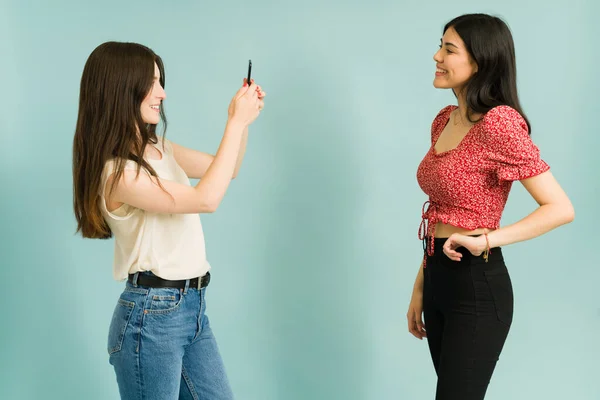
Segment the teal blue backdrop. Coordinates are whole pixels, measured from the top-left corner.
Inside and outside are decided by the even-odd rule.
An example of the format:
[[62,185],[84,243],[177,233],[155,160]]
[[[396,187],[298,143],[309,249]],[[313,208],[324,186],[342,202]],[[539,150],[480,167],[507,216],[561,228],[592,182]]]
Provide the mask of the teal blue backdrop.
[[[415,180],[416,167],[428,148],[430,123],[440,108],[455,101],[451,92],[433,89],[434,60],[444,22],[464,12],[489,12],[506,18],[515,36],[521,100],[532,123],[534,140],[576,207],[576,221],[536,240],[507,247],[505,253],[515,288],[516,310],[513,327],[490,387],[488,399],[600,400],[600,340],[598,200],[600,176],[595,158],[599,149],[598,120],[598,3],[592,0],[474,1],[263,1],[15,1],[2,1],[0,8],[0,138],[0,221],[2,321],[0,332],[0,399],[118,399],[116,380],[107,359],[106,340],[111,313],[123,285],[111,279],[113,241],[85,240],[77,236],[72,212],[71,147],[77,110],[79,81],[86,58],[97,45],[108,40],[141,42],[153,48],[166,62],[168,137],[177,143],[214,153],[222,135],[228,102],[243,78],[249,57],[254,61],[254,76],[268,93],[266,109],[251,129],[245,163],[216,214],[202,216],[214,278],[208,293],[208,310],[236,396],[245,400],[353,400],[432,399],[436,380],[425,341],[420,342],[407,333],[405,314],[422,251],[416,236],[424,197]],[[537,206],[518,182],[510,196],[502,224],[516,222]]]

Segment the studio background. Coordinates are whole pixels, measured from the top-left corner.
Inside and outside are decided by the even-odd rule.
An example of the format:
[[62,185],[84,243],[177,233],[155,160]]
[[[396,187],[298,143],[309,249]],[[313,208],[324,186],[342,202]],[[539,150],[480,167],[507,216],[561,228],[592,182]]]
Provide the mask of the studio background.
[[[109,40],[142,42],[165,59],[168,137],[176,143],[214,153],[223,132],[228,103],[242,81],[250,57],[254,63],[253,76],[268,93],[266,109],[251,129],[243,167],[216,214],[202,216],[213,275],[207,298],[210,318],[237,398],[247,400],[352,400],[433,399],[435,376],[425,341],[418,341],[408,333],[405,315],[423,250],[417,236],[424,196],[416,182],[416,168],[429,146],[431,121],[442,106],[456,102],[451,92],[433,89],[434,61],[444,23],[464,12],[486,12],[501,16],[510,24],[516,44],[521,103],[533,126],[533,139],[576,208],[575,222],[538,239],[504,248],[515,291],[515,318],[486,399],[599,400],[600,308],[598,300],[598,203],[600,174],[595,160],[600,143],[598,132],[598,3],[593,1],[489,1],[457,0],[452,2],[366,1],[113,1],[4,1],[0,3],[0,110],[0,189],[0,291],[3,309],[0,333],[0,399],[118,399],[117,385],[106,351],[108,325],[123,284],[112,281],[113,241],[85,240],[76,235],[72,204],[71,149],[78,104],[79,81],[87,57],[98,44]],[[501,223],[512,224],[537,206],[520,184],[516,182]]]

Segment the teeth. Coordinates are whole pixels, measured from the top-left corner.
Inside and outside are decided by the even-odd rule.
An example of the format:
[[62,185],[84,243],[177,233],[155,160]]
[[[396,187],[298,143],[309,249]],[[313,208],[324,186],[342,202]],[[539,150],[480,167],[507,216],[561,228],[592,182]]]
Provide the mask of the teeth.
[[159,110],[159,106],[158,106],[152,105],[154,106],[149,106],[154,109]]
[[445,73],[448,71],[441,69],[437,68],[436,71],[440,73]]

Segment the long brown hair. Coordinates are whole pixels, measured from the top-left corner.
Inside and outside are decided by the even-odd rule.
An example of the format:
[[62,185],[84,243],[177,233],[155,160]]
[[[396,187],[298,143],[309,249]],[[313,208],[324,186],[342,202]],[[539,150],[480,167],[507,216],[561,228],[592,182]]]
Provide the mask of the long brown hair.
[[[103,170],[108,160],[115,159],[114,179],[110,191],[114,190],[116,184],[122,176],[126,161],[131,160],[137,163],[137,174],[143,168],[153,176],[157,176],[155,170],[143,159],[144,150],[149,143],[157,143],[156,125],[144,123],[141,114],[141,104],[153,87],[155,62],[160,71],[160,83],[164,88],[165,82],[164,66],[160,57],[147,47],[136,43],[107,42],[98,46],[90,55],[85,64],[81,80],[78,115],[73,144],[73,178],[74,210],[77,223],[77,230],[86,238],[110,238],[112,233],[101,212],[100,203],[101,184]],[[166,119],[162,105],[159,112],[163,128],[166,132]]]

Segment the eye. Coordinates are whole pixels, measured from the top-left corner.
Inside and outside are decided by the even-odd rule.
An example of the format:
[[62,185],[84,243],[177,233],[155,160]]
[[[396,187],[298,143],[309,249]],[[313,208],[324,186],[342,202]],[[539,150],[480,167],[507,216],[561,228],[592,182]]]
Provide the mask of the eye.
[[454,52],[447,49],[446,48],[447,53],[451,54],[454,53]]

